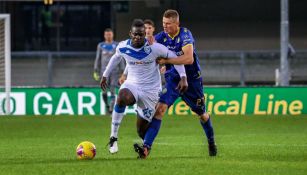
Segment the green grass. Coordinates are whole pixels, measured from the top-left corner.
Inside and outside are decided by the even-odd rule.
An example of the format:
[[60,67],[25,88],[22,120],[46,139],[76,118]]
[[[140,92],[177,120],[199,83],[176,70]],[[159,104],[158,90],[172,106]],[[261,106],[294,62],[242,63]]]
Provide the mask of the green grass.
[[[26,117],[0,117],[0,174],[122,174],[169,174],[173,175],[194,174],[233,174],[237,175],[242,174],[246,175],[255,174],[307,174],[307,116],[294,117],[290,116],[274,116],[270,117],[262,116],[214,116],[213,119],[218,147],[218,156],[213,158],[208,156],[207,146],[204,142],[205,138],[199,123],[195,117],[186,117],[165,116],[161,131],[157,138],[149,158],[145,160],[137,160],[131,144],[139,140],[136,133],[135,122],[135,117],[131,116],[125,118],[120,129],[119,146],[120,152],[114,155],[109,154],[106,145],[108,141],[111,119],[107,117],[94,117],[90,116],[84,117],[60,116],[38,117],[28,116]],[[97,154],[95,159],[90,161],[82,161],[76,160],[75,150],[80,141],[90,140],[97,146]]]

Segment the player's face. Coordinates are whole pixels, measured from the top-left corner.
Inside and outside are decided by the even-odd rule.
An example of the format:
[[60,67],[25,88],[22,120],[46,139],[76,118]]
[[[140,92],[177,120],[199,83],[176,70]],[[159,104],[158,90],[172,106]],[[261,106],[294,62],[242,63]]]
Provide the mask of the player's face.
[[163,17],[163,26],[164,32],[169,34],[172,35],[176,34],[179,26],[179,22],[174,18],[169,18]]
[[145,27],[146,37],[153,36],[153,34],[155,30],[155,29],[152,25],[148,24],[145,24]]
[[145,27],[132,27],[131,32],[130,30],[130,35],[132,43],[132,46],[138,48],[142,47],[144,45],[145,41]]
[[113,32],[111,31],[106,31],[108,32],[104,32],[104,37],[106,42],[112,42],[113,40]]

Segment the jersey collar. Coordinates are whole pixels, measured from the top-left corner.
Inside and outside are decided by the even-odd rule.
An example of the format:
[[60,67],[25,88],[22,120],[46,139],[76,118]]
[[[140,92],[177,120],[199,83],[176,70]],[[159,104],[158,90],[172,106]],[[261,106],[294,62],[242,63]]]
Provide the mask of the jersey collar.
[[170,37],[173,41],[175,38],[175,37],[179,35],[181,28],[179,27],[176,33],[173,37],[171,35],[167,34],[169,38]]
[[127,44],[128,45],[132,48],[138,50],[140,50],[146,46],[150,45],[148,43],[148,41],[145,37],[145,41],[143,46],[139,48],[134,48],[131,44],[131,39],[128,39]]

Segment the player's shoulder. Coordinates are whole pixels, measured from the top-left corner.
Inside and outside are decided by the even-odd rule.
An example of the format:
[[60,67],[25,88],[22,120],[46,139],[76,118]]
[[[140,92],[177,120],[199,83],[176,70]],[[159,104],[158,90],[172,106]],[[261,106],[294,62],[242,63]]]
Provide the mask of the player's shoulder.
[[127,47],[129,40],[129,39],[121,41],[117,44],[117,48],[120,48]]
[[158,43],[159,42],[155,42],[151,45],[150,45],[152,49],[156,50],[167,49],[167,47],[162,44]]
[[113,41],[112,45],[113,47],[116,46],[114,47],[118,46],[119,43],[115,41]]
[[165,32],[163,31],[162,31],[158,33],[154,36],[157,37],[161,37],[165,36]]
[[104,43],[106,42],[101,41],[103,42],[99,42],[97,45],[97,47],[101,47],[106,44]]
[[192,35],[191,31],[187,28],[184,27],[180,27],[180,36],[183,37],[183,38],[192,36]]
[[159,32],[159,33],[155,35],[155,40],[158,42],[162,41],[166,36],[165,32],[163,31],[161,32]]

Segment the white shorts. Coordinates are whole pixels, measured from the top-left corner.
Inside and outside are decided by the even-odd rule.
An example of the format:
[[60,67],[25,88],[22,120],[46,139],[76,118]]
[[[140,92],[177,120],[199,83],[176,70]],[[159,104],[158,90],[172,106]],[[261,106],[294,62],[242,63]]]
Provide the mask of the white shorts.
[[121,85],[120,89],[125,89],[123,88],[129,89],[135,98],[137,106],[137,107],[136,111],[138,116],[148,121],[150,123],[154,115],[155,111],[156,104],[158,103],[159,99],[159,89],[155,90],[147,91],[142,90],[141,88],[133,84],[126,81]]

